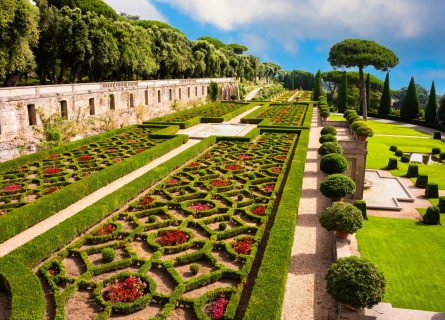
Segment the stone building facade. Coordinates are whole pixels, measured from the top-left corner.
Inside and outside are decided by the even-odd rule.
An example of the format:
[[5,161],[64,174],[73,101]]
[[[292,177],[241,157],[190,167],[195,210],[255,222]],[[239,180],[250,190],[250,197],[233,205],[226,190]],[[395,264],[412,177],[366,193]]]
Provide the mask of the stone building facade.
[[232,78],[203,78],[201,79],[181,79],[169,80],[113,82],[78,84],[55,85],[24,87],[0,88],[0,162],[14,158],[22,154],[35,151],[39,138],[38,131],[42,126],[42,119],[46,119],[52,115],[57,114],[76,127],[76,139],[97,133],[137,123],[204,103],[207,96],[207,88],[211,81],[219,83],[222,100],[227,100],[234,95],[238,95],[238,82]]

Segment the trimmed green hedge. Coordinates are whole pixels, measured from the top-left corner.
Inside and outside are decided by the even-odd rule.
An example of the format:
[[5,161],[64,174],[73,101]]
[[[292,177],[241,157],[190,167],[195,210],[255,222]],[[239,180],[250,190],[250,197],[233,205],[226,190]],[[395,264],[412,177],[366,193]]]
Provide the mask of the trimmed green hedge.
[[192,147],[138,178],[131,183],[114,192],[38,237],[4,257],[0,259],[0,274],[11,285],[12,303],[12,309],[11,320],[43,319],[45,314],[45,300],[39,278],[30,270],[45,258],[71,241],[80,234],[93,226],[153,184],[166,176],[173,170],[191,159],[200,152],[216,142],[215,137],[209,137]]
[[307,151],[309,139],[309,130],[303,130],[300,135],[297,147],[290,169],[272,229],[271,230],[260,268],[251,295],[248,306],[243,319],[279,319],[280,317],[290,262],[290,257],[294,236],[294,232],[297,221],[298,209]]
[[79,200],[91,193],[103,187],[121,177],[145,165],[155,159],[178,147],[187,141],[188,137],[184,135],[175,136],[169,135],[169,140],[132,157],[126,159],[121,162],[94,174],[77,182],[67,186],[55,193],[51,194],[25,206],[15,209],[0,219],[0,243],[1,243],[28,228],[49,217]]

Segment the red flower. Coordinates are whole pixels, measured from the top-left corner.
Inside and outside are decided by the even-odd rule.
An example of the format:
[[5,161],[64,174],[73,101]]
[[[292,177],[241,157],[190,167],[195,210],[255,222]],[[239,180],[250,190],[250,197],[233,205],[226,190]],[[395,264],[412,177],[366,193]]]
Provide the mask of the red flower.
[[222,187],[230,185],[232,183],[228,180],[218,179],[213,180],[210,184],[212,186],[218,187]]
[[170,185],[175,184],[179,182],[179,179],[174,178],[170,180],[166,183]]
[[80,149],[82,150],[84,150],[88,147],[86,146],[81,146]]
[[256,215],[261,216],[265,214],[265,209],[267,209],[263,206],[261,206],[254,208],[252,211],[252,213]]
[[77,159],[80,161],[89,161],[93,159],[93,157],[89,155],[83,155],[85,156],[81,156]]
[[171,246],[184,243],[188,241],[189,239],[189,235],[183,231],[179,230],[167,230],[165,231],[161,231],[159,232],[159,236],[155,241],[164,246]]
[[137,149],[136,148],[136,153],[141,153],[145,151],[145,149],[141,148]]
[[112,161],[115,163],[120,163],[122,160],[123,159],[117,158],[116,158]]
[[238,156],[238,159],[248,159],[252,158],[248,155],[242,154]]
[[59,274],[60,273],[59,269],[55,266],[53,266],[49,268],[48,271],[52,276],[55,276]]
[[112,283],[106,286],[105,291],[105,297],[113,303],[132,302],[144,295],[144,291],[147,287],[147,283],[143,282],[139,277],[130,276],[123,281],[116,280]]
[[195,203],[188,206],[188,208],[192,210],[199,211],[204,211],[209,210],[213,208],[213,205],[206,203]]
[[155,199],[151,197],[145,197],[139,201],[139,205],[141,206],[145,206],[152,203]]
[[223,298],[218,298],[214,303],[210,315],[212,320],[219,320],[223,319],[224,314],[226,307],[229,303],[229,302],[227,299]]
[[281,168],[277,167],[273,167],[275,168],[272,168],[272,172],[276,173],[280,173],[281,172]]
[[59,158],[59,155],[57,154],[52,154],[48,156],[48,159],[55,159]]
[[279,160],[285,160],[286,158],[286,156],[283,155],[275,157]]
[[115,225],[110,223],[110,224],[107,225],[102,227],[103,228],[98,229],[94,234],[97,236],[107,235],[110,234],[116,230],[118,228]]
[[137,142],[136,140],[132,139],[128,140],[127,139],[127,144],[133,144]]
[[108,153],[116,152],[118,150],[115,148],[111,148],[104,150]]
[[230,170],[237,170],[241,169],[241,166],[237,165],[227,165],[226,164],[225,169]]
[[247,254],[250,252],[252,244],[253,244],[253,240],[249,238],[245,237],[245,238],[238,240],[234,241],[236,242],[232,244],[232,248],[235,249],[233,250],[239,254]]
[[191,162],[189,165],[189,167],[197,167],[201,165],[199,162]]
[[22,185],[14,184],[12,185],[10,185],[3,188],[4,191],[13,191],[18,190],[22,188]]
[[60,168],[48,168],[44,170],[43,173],[48,175],[51,174],[56,174],[62,171]]
[[273,190],[275,187],[275,185],[273,184],[269,185],[267,185],[263,187],[263,190],[267,192],[269,192],[273,191]]
[[44,192],[45,195],[47,195],[55,192],[60,189],[56,187],[51,187],[53,188],[46,189]]

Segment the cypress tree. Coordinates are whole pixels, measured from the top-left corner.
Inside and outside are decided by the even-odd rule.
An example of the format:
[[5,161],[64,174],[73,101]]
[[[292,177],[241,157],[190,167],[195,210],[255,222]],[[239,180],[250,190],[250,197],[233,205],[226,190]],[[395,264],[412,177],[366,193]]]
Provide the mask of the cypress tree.
[[322,93],[322,92],[321,73],[319,69],[315,77],[315,81],[313,91],[312,101],[317,101]]
[[390,114],[391,106],[391,96],[390,91],[389,76],[389,72],[388,72],[385,79],[384,86],[380,102],[378,113],[381,116],[385,116]]
[[412,77],[410,81],[410,83],[407,90],[405,99],[403,103],[400,111],[400,115],[403,120],[411,120],[417,118],[419,114],[420,104],[416,87],[415,86],[414,78]]
[[437,108],[436,95],[435,84],[433,80],[432,84],[428,101],[425,114],[425,119],[427,123],[435,123],[436,121],[436,112]]
[[370,83],[370,75],[368,72],[366,80],[366,98],[368,110],[370,107],[370,98],[371,94]]
[[347,75],[346,70],[343,74],[342,78],[342,82],[339,90],[338,99],[338,111],[342,113],[348,108],[348,86]]

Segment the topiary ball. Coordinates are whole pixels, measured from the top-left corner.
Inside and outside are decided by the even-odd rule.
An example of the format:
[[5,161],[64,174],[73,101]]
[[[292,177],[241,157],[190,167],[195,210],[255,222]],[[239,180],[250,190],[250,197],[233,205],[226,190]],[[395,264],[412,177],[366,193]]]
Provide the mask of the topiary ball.
[[382,300],[385,294],[386,286],[386,280],[383,273],[371,262],[365,259],[352,256],[352,257],[341,258],[332,264],[328,271],[326,277],[327,285],[327,292],[337,301],[351,306],[357,308],[371,308]]
[[199,271],[200,267],[199,264],[192,264],[190,267],[190,271],[193,275],[197,275]]
[[102,260],[105,262],[111,262],[115,259],[116,255],[116,251],[112,248],[105,248],[102,252]]
[[423,215],[423,220],[424,224],[433,225],[439,225],[440,223],[440,211],[438,207],[432,206],[428,208],[424,216]]
[[441,153],[441,149],[436,147],[437,148],[432,148],[432,154],[435,155],[440,154]]
[[398,150],[398,147],[396,146],[390,146],[390,151],[394,152]]
[[396,156],[398,157],[402,157],[404,154],[402,150],[397,150],[395,153]]
[[407,175],[408,178],[417,177],[419,172],[419,169],[417,164],[410,164],[408,168]]
[[389,170],[397,169],[398,165],[398,161],[397,158],[391,157],[390,159],[389,157],[387,168]]
[[222,231],[226,230],[227,226],[228,225],[224,222],[221,222],[219,225],[219,230]]
[[433,139],[436,139],[441,140],[441,132],[439,131],[435,131],[433,135]]
[[318,153],[323,156],[327,154],[335,153],[339,154],[343,154],[343,148],[336,142],[324,142],[320,147]]
[[325,135],[330,134],[335,136],[336,134],[337,136],[337,131],[335,127],[331,126],[328,126],[324,127],[321,131],[321,135]]
[[439,197],[438,207],[441,213],[445,213],[445,196],[440,196],[442,197]]
[[426,188],[426,187],[428,183],[428,175],[418,175],[417,179],[416,180],[416,184],[415,182],[416,187],[421,188]]
[[347,195],[355,193],[356,189],[356,185],[352,179],[344,175],[340,174],[332,174],[323,180],[320,185],[320,192],[325,196],[332,199],[336,199],[345,197]]
[[358,231],[362,226],[363,222],[363,218],[362,213],[358,208],[351,204],[343,202],[335,202],[321,214],[319,221],[322,226],[329,231],[339,231],[347,233],[352,234]]
[[363,219],[367,220],[367,208],[366,201],[364,200],[358,200],[354,202],[354,206],[358,208],[361,211]]
[[148,218],[148,222],[151,223],[153,223],[157,221],[157,219],[156,215],[150,215]]
[[440,153],[440,158],[441,160],[445,160],[445,152],[441,152],[443,153]]
[[405,163],[409,163],[410,161],[410,156],[406,155],[403,155],[401,158],[401,162]]
[[319,138],[319,142],[322,144],[326,142],[337,142],[337,140],[336,136],[329,134],[325,134],[327,135],[323,135]]
[[433,198],[437,198],[439,197],[438,184],[436,183],[428,183],[425,189],[425,197],[428,199]]
[[341,173],[345,172],[348,168],[348,161],[343,155],[335,153],[331,153],[326,155],[321,158],[320,167],[321,171],[327,174],[334,174]]

